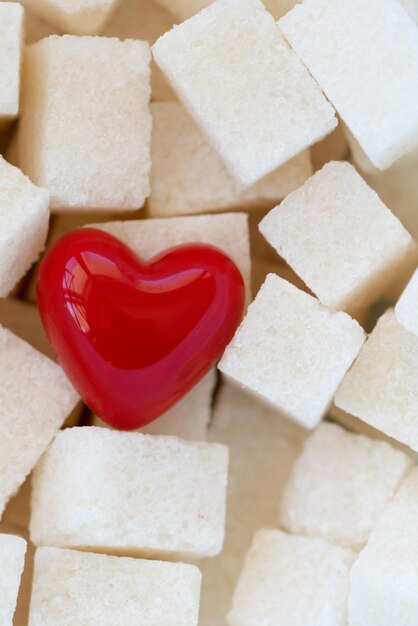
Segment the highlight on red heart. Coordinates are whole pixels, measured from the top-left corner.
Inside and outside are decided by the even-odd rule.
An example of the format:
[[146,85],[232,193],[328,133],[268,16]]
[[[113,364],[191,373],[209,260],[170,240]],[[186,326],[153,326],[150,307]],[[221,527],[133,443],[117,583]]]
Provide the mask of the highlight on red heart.
[[50,341],[60,363],[83,400],[89,408],[111,426],[125,430],[136,429],[156,419],[183,397],[217,362],[231,339],[242,317],[245,297],[243,279],[236,265],[223,252],[209,245],[191,243],[172,248],[148,261],[143,261],[118,239],[98,229],[83,228],[61,238],[46,254],[41,265],[37,285],[37,296],[41,317]]

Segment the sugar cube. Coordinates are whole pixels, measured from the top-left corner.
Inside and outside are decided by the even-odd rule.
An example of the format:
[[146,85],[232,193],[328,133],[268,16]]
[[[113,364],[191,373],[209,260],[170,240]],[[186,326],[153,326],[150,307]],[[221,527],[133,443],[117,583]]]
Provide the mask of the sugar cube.
[[51,191],[51,208],[56,211],[73,211],[77,209],[104,210],[135,210],[142,206],[149,193],[151,118],[149,109],[150,87],[150,57],[149,44],[145,42],[98,37],[52,36],[28,47],[25,56],[23,86],[22,117],[19,129],[19,161],[22,168],[35,183],[46,186]]
[[262,527],[275,526],[277,522],[277,498],[288,478],[292,465],[300,452],[306,431],[232,385],[223,384],[215,402],[213,419],[209,431],[209,439],[229,446],[230,452],[230,469],[229,474],[225,544],[222,552],[218,557],[201,562],[203,577],[201,612],[202,623],[214,625],[223,620],[232,603],[233,590],[238,580],[244,559],[255,531]]
[[26,541],[20,537],[4,534],[0,534],[0,623],[4,626],[13,626],[13,616],[15,612],[17,597],[19,589],[21,576],[24,566],[24,562],[26,550]]
[[1,61],[0,72],[0,123],[14,118],[18,115],[19,106],[22,53],[24,21],[24,12],[23,8],[20,4],[7,2],[0,2],[0,57]]
[[62,31],[68,33],[76,35],[95,35],[100,32],[120,0],[24,0],[27,6],[46,21],[51,23]]
[[136,624],[143,626],[197,626],[198,618],[201,575],[197,567],[187,564],[152,561],[50,548],[41,548],[36,551],[33,590],[30,609],[29,626],[79,626],[87,624],[101,626],[126,626]]
[[381,295],[393,279],[401,273],[412,257],[417,258],[417,246],[407,231],[350,164],[346,162],[330,162],[268,214],[260,224],[260,230],[269,242],[289,264],[324,305],[356,314]]
[[93,227],[100,229],[118,238],[131,248],[134,252],[144,260],[148,260],[167,249],[179,245],[192,242],[213,245],[221,250],[234,261],[242,274],[248,299],[251,293],[251,269],[248,218],[247,214],[235,212],[215,215],[189,216],[117,222],[110,222],[103,224],[92,224]]
[[[207,439],[207,429],[210,421],[212,397],[215,384],[215,371],[211,370],[201,381],[178,402],[170,409],[156,420],[138,430],[141,432],[153,435],[165,435],[176,436],[184,440],[197,441],[203,441]],[[94,415],[92,425],[104,427],[105,423],[99,418]]]
[[360,554],[352,569],[351,576],[348,608],[349,616],[348,625],[353,626],[371,625],[376,626],[415,626],[418,622],[417,570],[418,550],[418,472],[416,468],[411,471],[370,537],[368,544]]
[[403,7],[410,17],[418,24],[418,4],[417,0],[400,0],[400,2]]
[[234,177],[245,186],[250,186],[329,133],[337,124],[333,109],[296,55],[289,49],[272,17],[265,9],[261,0],[218,0],[207,9],[162,36],[153,46],[154,58],[165,74],[179,98],[226,163]]
[[16,284],[25,274],[36,260],[44,246],[47,234],[49,217],[49,195],[46,190],[37,187],[18,169],[8,163],[0,155],[0,203],[2,208],[0,212],[0,255],[1,259],[0,282],[0,298],[8,295]]
[[149,214],[153,217],[212,212],[213,211],[237,209],[271,208],[280,200],[303,183],[312,173],[309,151],[304,151],[248,189],[243,189],[231,175],[222,160],[184,108],[178,102],[160,102],[152,104],[153,122],[152,145],[151,195],[148,202]]
[[134,432],[122,432],[93,427],[65,429],[58,434],[34,472],[30,532],[33,543],[38,546],[68,547],[146,556],[162,555],[213,556],[220,552],[223,544],[228,455],[225,446],[203,442],[186,442],[173,437],[157,437]]
[[[33,304],[14,298],[0,299],[0,324],[9,330],[46,356],[54,360],[57,359],[47,337],[39,315],[38,308]],[[80,400],[69,414],[64,424],[65,427],[73,426],[78,424],[81,418],[84,406]]]
[[263,529],[256,534],[249,552],[234,596],[233,605],[228,617],[229,626],[268,626],[283,624],[294,626],[346,626],[347,606],[350,569],[356,555],[352,551],[329,544],[321,539],[295,536],[289,535],[278,530]]
[[335,405],[346,412],[357,417],[418,452],[418,426],[416,418],[418,407],[418,337],[408,331],[397,321],[393,310],[389,310],[379,320],[375,328],[364,345],[352,367],[343,380],[335,396]]
[[307,428],[314,428],[325,413],[340,382],[358,353],[364,341],[364,332],[358,323],[342,312],[335,312],[322,306],[317,300],[274,274],[269,274],[227,349],[219,365],[220,370],[239,384],[260,396]]
[[4,328],[0,326],[0,376],[2,383],[0,393],[0,517],[8,501],[23,483],[54,436],[76,404],[78,397],[59,366]]
[[362,435],[353,434],[334,424],[323,422],[306,442],[303,452],[294,467],[280,504],[280,525],[291,533],[322,538],[331,543],[357,550],[364,545],[382,513],[391,500],[398,486],[413,461],[408,455],[391,447],[388,443],[371,439]]
[[374,165],[383,170],[418,145],[418,29],[399,2],[391,0],[306,0],[280,19],[279,25],[286,38],[308,68]]
[[395,315],[399,323],[403,325],[408,331],[418,336],[418,270],[416,270],[401,296],[395,307]]

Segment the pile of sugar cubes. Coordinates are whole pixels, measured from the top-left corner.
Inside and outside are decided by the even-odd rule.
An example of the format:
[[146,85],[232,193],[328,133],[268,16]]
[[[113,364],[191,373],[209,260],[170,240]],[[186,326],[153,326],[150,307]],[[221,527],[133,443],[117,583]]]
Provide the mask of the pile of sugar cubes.
[[[418,0],[52,0],[0,1],[0,306],[0,626],[418,626],[418,269],[418,92]],[[243,276],[247,297],[245,316],[220,361],[187,395],[157,420],[137,432],[114,431],[83,404],[57,362],[43,330],[36,305],[36,279],[41,255],[65,233],[89,224],[115,236],[146,261],[179,243],[200,242],[217,246],[235,262]]]

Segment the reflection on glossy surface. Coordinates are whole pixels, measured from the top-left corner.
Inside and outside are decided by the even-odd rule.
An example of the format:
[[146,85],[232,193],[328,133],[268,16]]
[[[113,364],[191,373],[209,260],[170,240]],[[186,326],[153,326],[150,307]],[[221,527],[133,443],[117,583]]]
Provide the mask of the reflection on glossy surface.
[[104,232],[90,228],[76,231],[63,238],[48,252],[41,266],[37,288],[39,305],[43,322],[58,359],[81,396],[91,409],[113,426],[123,429],[137,428],[155,419],[182,397],[215,363],[232,337],[242,314],[244,299],[244,289],[241,275],[231,260],[215,248],[199,244],[190,244],[172,249],[148,263],[141,262],[124,244]]

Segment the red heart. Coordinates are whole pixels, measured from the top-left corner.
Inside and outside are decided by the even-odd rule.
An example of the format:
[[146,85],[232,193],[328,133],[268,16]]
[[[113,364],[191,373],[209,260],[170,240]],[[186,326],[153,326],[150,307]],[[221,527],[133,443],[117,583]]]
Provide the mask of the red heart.
[[59,361],[82,398],[90,408],[112,426],[121,429],[134,429],[153,421],[180,399],[216,362],[231,339],[242,315],[244,300],[244,288],[241,274],[232,261],[215,247],[199,244],[189,244],[174,248],[145,263],[116,238],[94,228],[84,228],[63,237],[44,257],[38,278],[37,293],[42,320]]

